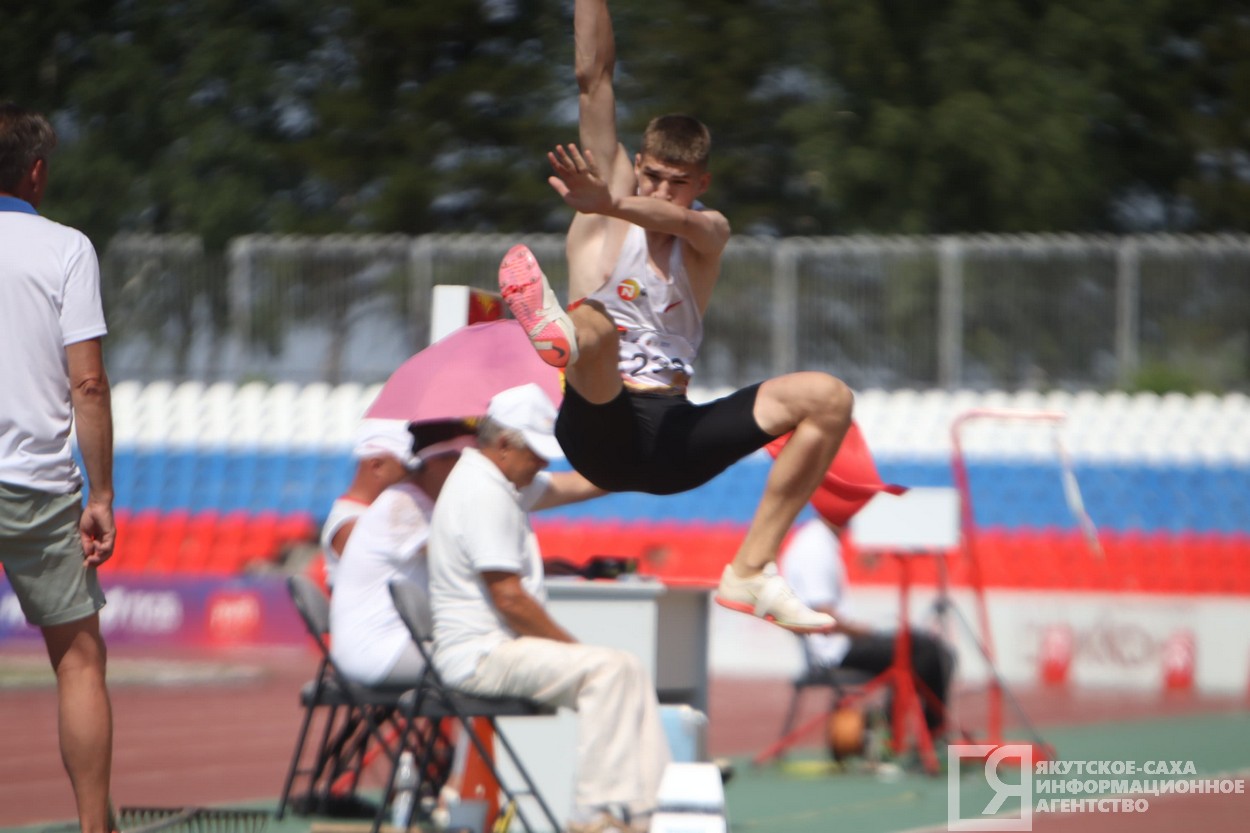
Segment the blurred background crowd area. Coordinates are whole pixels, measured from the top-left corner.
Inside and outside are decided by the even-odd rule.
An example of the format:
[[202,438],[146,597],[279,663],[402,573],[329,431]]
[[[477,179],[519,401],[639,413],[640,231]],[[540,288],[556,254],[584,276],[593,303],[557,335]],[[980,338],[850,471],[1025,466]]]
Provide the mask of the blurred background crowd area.
[[[869,389],[857,393],[856,416],[885,480],[913,487],[954,487],[952,425],[960,415],[983,409],[1013,413],[1059,412],[1067,417],[1055,425],[991,419],[969,423],[960,435],[983,570],[989,583],[1004,587],[1124,590],[1194,593],[1250,593],[1250,397],[1240,394],[958,391]],[[115,476],[121,538],[111,568],[122,571],[224,575],[317,566],[315,541],[319,525],[354,471],[351,448],[357,421],[376,396],[380,385],[128,382],[114,386],[114,410],[118,428]],[[600,554],[636,559],[642,572],[677,582],[712,583],[744,533],[770,466],[763,452],[745,459],[711,482],[691,492],[665,497],[626,493],[542,514],[535,522],[545,554],[580,564]],[[1065,458],[1079,485],[1083,502],[1098,529],[1096,548],[1084,536],[1064,483]],[[848,558],[853,580],[885,584],[896,582],[891,560],[869,566]],[[951,577],[960,584],[969,580],[962,567]]]

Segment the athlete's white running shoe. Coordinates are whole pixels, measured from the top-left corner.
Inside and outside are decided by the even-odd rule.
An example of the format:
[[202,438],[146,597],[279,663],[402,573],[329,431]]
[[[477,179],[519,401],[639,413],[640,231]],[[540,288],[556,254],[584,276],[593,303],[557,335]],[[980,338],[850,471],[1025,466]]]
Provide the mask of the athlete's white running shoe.
[[749,578],[740,578],[733,570],[732,565],[726,565],[715,598],[716,603],[729,609],[751,614],[798,633],[828,633],[834,629],[836,622],[832,616],[810,609],[797,598],[784,578],[772,568]]
[[574,363],[578,355],[574,326],[570,318],[558,302],[546,278],[531,251],[525,245],[516,245],[509,250],[499,266],[499,284],[503,299],[526,332],[541,358],[548,364],[555,367],[565,367]]

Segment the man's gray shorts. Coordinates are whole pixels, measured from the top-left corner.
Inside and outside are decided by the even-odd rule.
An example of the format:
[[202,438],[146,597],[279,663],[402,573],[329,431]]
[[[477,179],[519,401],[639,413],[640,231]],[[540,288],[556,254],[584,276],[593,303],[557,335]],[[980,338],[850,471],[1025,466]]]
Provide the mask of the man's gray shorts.
[[0,482],[0,561],[28,622],[36,626],[60,625],[88,617],[104,606],[105,600],[94,568],[86,568],[78,526],[82,510],[81,489],[65,495],[53,494]]

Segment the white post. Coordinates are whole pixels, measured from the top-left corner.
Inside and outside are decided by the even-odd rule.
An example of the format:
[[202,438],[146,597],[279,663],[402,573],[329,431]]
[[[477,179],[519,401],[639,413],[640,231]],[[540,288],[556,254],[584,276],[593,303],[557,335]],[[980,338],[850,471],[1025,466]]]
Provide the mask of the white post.
[[1137,240],[1130,237],[1124,239],[1116,251],[1116,296],[1115,341],[1117,382],[1120,387],[1126,387],[1139,366],[1138,326],[1140,299],[1140,253]]
[[794,243],[781,240],[774,251],[773,266],[771,345],[773,375],[778,376],[795,371],[797,362],[797,330],[798,306],[796,249]]
[[956,390],[962,382],[963,287],[963,247],[961,241],[954,237],[942,237],[938,245],[938,294],[937,343],[937,385],[947,390]]

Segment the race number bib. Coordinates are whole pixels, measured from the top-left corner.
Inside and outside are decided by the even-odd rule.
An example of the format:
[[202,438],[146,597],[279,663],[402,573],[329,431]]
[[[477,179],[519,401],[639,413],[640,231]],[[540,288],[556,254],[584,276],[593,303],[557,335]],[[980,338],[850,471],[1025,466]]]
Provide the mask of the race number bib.
[[625,380],[641,387],[662,387],[686,390],[693,375],[695,352],[692,346],[683,338],[673,335],[663,335],[654,331],[636,330],[622,334],[620,342],[619,365],[622,376]]

